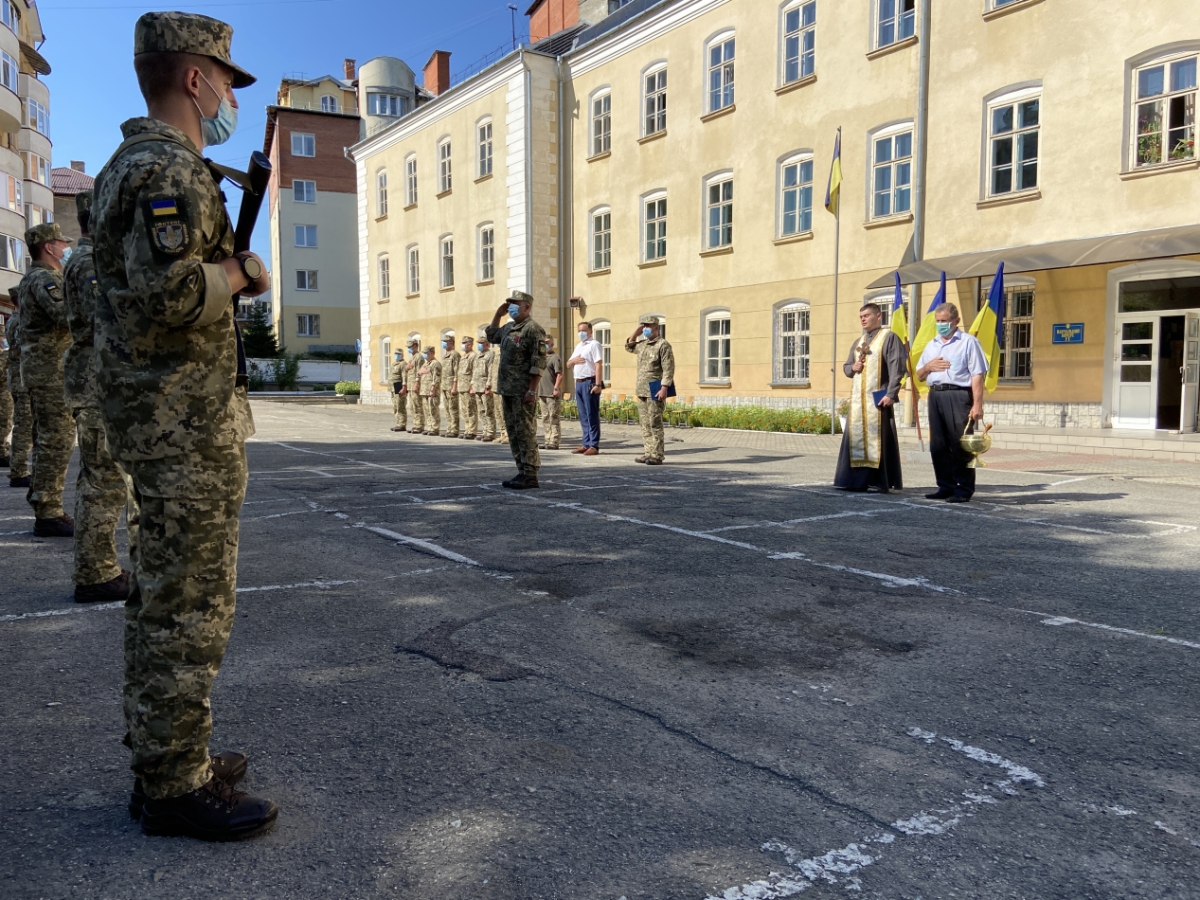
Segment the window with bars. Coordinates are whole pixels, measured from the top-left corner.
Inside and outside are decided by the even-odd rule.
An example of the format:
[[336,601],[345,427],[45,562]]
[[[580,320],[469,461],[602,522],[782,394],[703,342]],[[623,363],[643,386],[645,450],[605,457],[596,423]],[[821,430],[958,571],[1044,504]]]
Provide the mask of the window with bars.
[[731,345],[731,323],[730,314],[727,310],[708,314],[705,320],[704,361],[703,380],[710,381],[721,381],[730,379]]
[[811,156],[789,158],[781,164],[779,181],[780,187],[779,208],[780,212],[779,235],[783,237],[806,233],[812,230],[812,206],[814,163]]
[[320,337],[320,314],[297,314],[297,337]]
[[[1029,382],[1032,378],[1033,328],[1035,285],[1006,284],[1004,293],[1003,333],[1001,343],[999,378],[1006,381]],[[985,283],[981,292],[980,305],[987,304],[990,284]]]
[[607,92],[592,97],[592,115],[591,119],[592,127],[592,156],[597,156],[610,151],[611,147],[611,93]]
[[711,113],[734,105],[735,36],[731,34],[716,39],[707,47],[708,95],[707,110]]
[[[874,303],[880,307],[881,313],[881,326],[886,329],[890,329],[893,313],[894,291],[883,294],[868,296],[863,303]],[[902,308],[904,312],[906,322],[911,321],[908,316],[909,303],[907,289],[902,289]]]
[[648,136],[665,131],[667,126],[667,69],[663,67],[646,74],[645,81],[644,107],[645,111],[644,122],[644,135]]
[[454,288],[454,242],[452,236],[443,237],[440,243],[440,288],[445,289]]
[[990,195],[995,196],[1037,188],[1040,127],[1040,96],[1030,96],[1021,99],[1011,100],[1002,99],[989,107],[988,115],[990,136],[988,185]]
[[600,271],[609,269],[611,265],[611,211],[607,208],[594,211],[591,217],[592,271]]
[[906,213],[911,210],[913,133],[910,129],[901,132],[875,137],[873,141],[872,184],[872,218],[879,218]]
[[439,173],[439,193],[444,193],[452,190],[452,164],[451,153],[452,155],[451,142],[445,139],[438,147]]
[[385,217],[388,213],[388,182],[386,169],[378,171],[376,179],[377,199],[377,217]]
[[816,0],[794,4],[784,10],[783,72],[783,84],[789,84],[811,76],[815,70]]
[[478,280],[482,282],[493,281],[495,276],[494,257],[495,248],[494,243],[494,230],[492,225],[480,226],[479,233],[479,263]]
[[877,0],[877,13],[876,48],[882,48],[914,36],[915,32],[915,22],[916,0]]
[[1134,72],[1132,117],[1134,122],[1133,166],[1143,167],[1196,158],[1196,120],[1198,55],[1194,53],[1141,67]]
[[773,381],[777,382],[808,383],[810,375],[810,305],[799,301],[785,305],[775,310],[775,368]]
[[707,228],[706,245],[707,249],[719,249],[732,245],[733,218],[733,180],[727,176],[717,180],[710,181],[706,189],[706,208]]
[[477,129],[478,143],[478,177],[482,178],[492,174],[493,168],[493,128],[491,120],[479,124]]
[[667,250],[667,199],[665,195],[658,195],[645,199],[644,204],[644,261],[649,262],[665,259]]
[[386,300],[390,299],[390,262],[387,254],[381,254],[378,260],[379,294],[380,300]]
[[418,198],[417,165],[417,160],[414,154],[405,159],[405,174],[406,206],[413,206],[417,204]]
[[419,265],[419,249],[415,246],[410,246],[407,250],[407,294],[411,296],[419,294],[420,288]]

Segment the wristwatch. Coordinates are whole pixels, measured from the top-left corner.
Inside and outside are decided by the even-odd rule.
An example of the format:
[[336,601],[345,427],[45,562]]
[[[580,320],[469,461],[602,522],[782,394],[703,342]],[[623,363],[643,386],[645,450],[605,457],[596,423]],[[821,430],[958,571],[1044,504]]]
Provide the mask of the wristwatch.
[[260,262],[254,257],[247,256],[245,257],[235,257],[239,262],[242,272],[251,283],[256,281],[263,275],[263,268]]

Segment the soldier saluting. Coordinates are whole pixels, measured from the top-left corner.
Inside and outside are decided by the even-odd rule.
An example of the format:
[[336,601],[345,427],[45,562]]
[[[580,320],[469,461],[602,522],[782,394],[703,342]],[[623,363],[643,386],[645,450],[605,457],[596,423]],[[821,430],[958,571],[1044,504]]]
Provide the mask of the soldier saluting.
[[[499,347],[499,383],[492,388],[502,397],[503,415],[513,456],[519,470],[517,476],[501,483],[505,487],[519,490],[539,487],[538,476],[540,461],[536,439],[537,391],[546,363],[545,331],[530,315],[533,297],[527,293],[514,290],[509,299],[500,305],[486,331],[487,340]],[[511,321],[500,327],[501,317],[507,313]]]
[[96,178],[92,234],[99,287],[95,346],[101,412],[110,449],[131,477],[142,517],[133,583],[126,607],[124,709],[136,781],[131,807],[146,834],[175,834],[220,841],[254,836],[270,828],[279,812],[275,804],[232,789],[245,770],[245,756],[229,753],[210,759],[210,691],[223,657],[234,618],[239,517],[248,475],[244,443],[254,430],[244,379],[239,379],[239,357],[232,295],[257,296],[270,286],[264,266],[253,253],[233,254],[234,234],[219,185],[222,174],[202,156],[203,147],[223,143],[236,129],[237,108],[232,91],[256,80],[230,60],[231,26],[206,16],[177,12],[143,14],[134,28],[134,66],[149,114],[121,124],[125,140]]

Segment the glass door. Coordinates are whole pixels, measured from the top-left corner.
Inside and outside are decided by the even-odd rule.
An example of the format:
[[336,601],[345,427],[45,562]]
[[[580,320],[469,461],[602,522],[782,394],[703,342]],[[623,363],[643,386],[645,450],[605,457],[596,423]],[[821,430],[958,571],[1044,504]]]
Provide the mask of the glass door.
[[1197,432],[1198,408],[1200,401],[1200,312],[1186,313],[1184,349],[1184,357],[1181,369],[1182,381],[1182,401],[1180,431],[1186,433]]
[[1155,429],[1157,416],[1157,316],[1118,320],[1115,406],[1112,424],[1117,428]]

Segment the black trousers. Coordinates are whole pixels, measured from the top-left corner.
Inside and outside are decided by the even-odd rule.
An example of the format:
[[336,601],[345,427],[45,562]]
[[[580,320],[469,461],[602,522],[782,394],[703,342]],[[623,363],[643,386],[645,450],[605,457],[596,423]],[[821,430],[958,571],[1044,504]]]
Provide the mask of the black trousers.
[[962,449],[959,442],[967,426],[972,402],[972,392],[968,390],[952,390],[946,391],[930,390],[928,408],[930,431],[930,449],[937,484],[939,491],[953,493],[969,499],[975,491],[975,469],[966,467],[973,457]]

